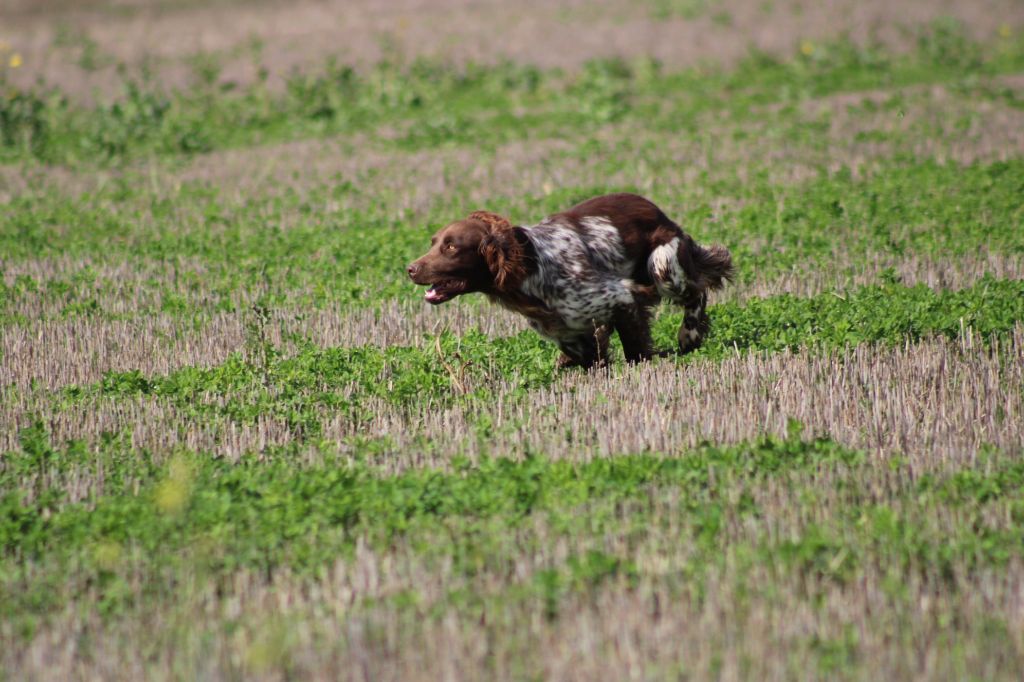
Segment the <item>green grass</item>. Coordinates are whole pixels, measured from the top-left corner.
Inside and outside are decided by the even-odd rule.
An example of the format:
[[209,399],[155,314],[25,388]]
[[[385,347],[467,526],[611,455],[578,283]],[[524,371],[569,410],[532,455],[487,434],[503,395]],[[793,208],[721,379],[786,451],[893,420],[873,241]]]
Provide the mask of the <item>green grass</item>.
[[[11,261],[62,256],[91,262],[47,280],[24,275],[0,286],[0,311],[8,311],[20,301],[32,301],[53,312],[41,316],[118,318],[118,313],[104,310],[103,299],[121,296],[123,279],[97,274],[95,264],[134,262],[154,273],[131,286],[142,303],[128,315],[168,313],[201,320],[213,313],[233,310],[256,297],[266,306],[361,307],[377,305],[383,299],[411,296],[403,266],[425,250],[430,232],[466,211],[451,206],[451,198],[440,198],[428,214],[411,222],[388,211],[386,201],[375,209],[322,212],[319,207],[353,189],[347,186],[318,188],[312,196],[254,200],[227,209],[215,190],[183,188],[174,201],[148,197],[145,190],[126,183],[126,187],[75,197],[47,193],[15,200],[0,220],[0,247]],[[709,226],[712,209],[705,198],[690,197],[687,187],[665,188],[665,195],[689,210],[679,218],[686,230],[701,240],[724,242],[733,252],[740,282],[769,281],[780,276],[820,271],[840,253],[855,264],[870,253],[940,258],[951,251],[972,254],[983,248],[991,253],[1024,254],[1024,210],[1019,199],[1024,189],[1024,163],[1018,159],[963,168],[920,162],[888,168],[863,181],[827,172],[801,186],[781,189],[765,176],[717,184],[709,191],[739,202]],[[496,195],[491,209],[537,218],[610,188],[579,188],[550,197],[526,199],[527,209],[515,208],[508,198]],[[23,318],[6,312],[7,323]]]
[[[205,368],[187,367],[165,376],[148,377],[135,370],[109,373],[94,385],[66,387],[51,399],[61,405],[146,395],[173,404],[199,420],[223,419],[250,424],[262,415],[285,419],[299,440],[319,436],[321,414],[344,414],[358,421],[372,418],[368,405],[379,399],[398,405],[448,404],[455,400],[470,400],[484,404],[494,400],[493,389],[500,380],[510,380],[519,392],[546,386],[558,377],[552,370],[558,349],[530,331],[496,341],[476,332],[458,337],[446,333],[439,341],[446,357],[458,356],[467,367],[465,379],[476,387],[471,395],[459,397],[451,375],[432,348],[398,347],[321,348],[308,344],[292,357],[283,357],[275,347],[258,347],[246,354],[237,354],[221,365]],[[955,338],[969,330],[985,341],[1007,336],[1024,318],[1024,281],[986,279],[966,290],[936,292],[924,286],[906,287],[893,284],[860,288],[843,297],[829,293],[807,299],[786,295],[737,304],[711,305],[712,331],[703,347],[678,362],[719,359],[746,352],[770,353],[788,349],[823,353],[864,344],[904,344],[935,336]],[[655,325],[655,340],[664,348],[673,348],[681,314],[673,313],[662,316]]]
[[[448,560],[452,591],[438,603],[423,604],[415,594],[400,593],[398,602],[440,617],[450,609],[472,612],[523,600],[540,603],[553,620],[566,593],[594,590],[607,580],[639,581],[642,572],[630,557],[652,539],[693,546],[685,562],[657,578],[696,591],[729,561],[740,560],[751,572],[761,566],[823,582],[820,589],[855,582],[868,565],[888,572],[899,581],[916,574],[945,581],[955,591],[959,573],[1001,566],[1023,554],[1024,534],[991,520],[994,509],[1024,521],[1023,467],[1013,460],[912,481],[893,472],[885,502],[880,502],[861,476],[871,468],[864,455],[826,440],[800,440],[798,428],[788,440],[769,439],[732,447],[705,447],[691,453],[624,455],[577,465],[532,455],[520,460],[455,461],[452,472],[417,470],[385,478],[367,466],[332,461],[300,468],[286,458],[247,458],[235,464],[200,453],[180,453],[167,467],[152,467],[124,491],[61,506],[55,492],[8,490],[3,497],[0,530],[5,615],[26,635],[64,602],[88,597],[105,617],[175,600],[180,588],[164,576],[187,573],[200,582],[189,589],[227,589],[235,571],[287,569],[310,576],[339,557],[352,556],[357,539],[385,552],[400,547],[429,566]],[[801,522],[798,535],[754,540],[735,537],[735,525],[763,521],[769,512],[757,492],[773,479],[781,479],[796,506],[841,493],[844,505],[821,520]],[[33,470],[45,479],[58,470],[86,463],[82,451],[52,449],[43,430],[23,433],[23,450],[6,456],[2,476],[12,483]],[[520,554],[538,551],[556,538],[565,538],[574,549],[562,560],[543,563],[523,584],[513,581],[496,594],[466,592],[453,586],[480,576],[506,573]],[[115,442],[88,458],[95,462],[125,461]],[[826,488],[813,482],[827,472],[834,472]],[[609,537],[623,538],[616,551],[607,550]],[[955,517],[952,527],[935,519]],[[538,536],[538,523],[549,530]]]
[[549,136],[565,129],[590,130],[631,116],[658,130],[694,129],[699,111],[724,107],[743,115],[760,104],[792,101],[844,91],[923,84],[1012,72],[1024,65],[1024,42],[1009,38],[984,47],[969,40],[957,25],[941,22],[919,32],[918,48],[907,55],[892,55],[875,46],[863,47],[846,40],[818,46],[812,55],[785,62],[755,53],[736,70],[696,69],[666,74],[653,62],[598,61],[571,75],[508,63],[493,67],[469,66],[459,69],[424,61],[405,66],[387,62],[365,73],[331,61],[316,75],[302,74],[291,77],[283,94],[273,93],[262,84],[239,91],[206,83],[191,91],[167,91],[144,79],[127,81],[121,97],[86,109],[46,85],[16,91],[0,83],[11,94],[0,102],[0,153],[8,160],[35,158],[51,162],[92,164],[150,155],[184,155],[295,138],[372,131],[385,126],[398,130],[392,143],[401,150],[457,144],[492,146],[514,139]]
[[[1024,42],[1016,35],[975,44],[953,23],[923,27],[905,54],[847,41],[811,45],[791,60],[754,54],[733,68],[703,67],[671,72],[650,60],[593,62],[571,73],[514,64],[385,63],[359,71],[337,62],[291,76],[284,89],[219,87],[213,78],[186,92],[127,78],[121,95],[88,107],[43,84],[15,91],[0,78],[0,162],[42,183],[12,192],[0,215],[0,364],[0,417],[6,428],[0,460],[0,666],[0,677],[21,677],[27,658],[66,650],[83,671],[132,650],[132,676],[173,658],[171,677],[343,677],[355,660],[370,677],[395,660],[414,670],[438,670],[415,652],[461,651],[457,667],[489,679],[551,677],[567,659],[645,678],[768,677],[867,679],[949,676],[1014,679],[1024,657],[1021,621],[1014,611],[1024,554],[1019,388],[1024,281],[1013,278],[1024,255],[1024,163],[1017,148],[993,151],[979,123],[1014,121],[1022,98],[1010,77],[1024,72]],[[693,355],[592,373],[553,371],[557,349],[529,331],[495,339],[469,324],[395,343],[376,338],[331,348],[299,322],[319,312],[337,326],[396,321],[419,304],[402,266],[424,250],[431,230],[484,206],[526,224],[600,192],[631,189],[652,197],[701,242],[722,242],[734,253],[740,297],[711,303],[712,332]],[[257,146],[327,140],[341,153],[381,158],[360,170],[264,185],[181,178],[233,148],[262,175]],[[795,395],[818,395],[829,368],[843,376],[827,389],[862,420],[807,406],[808,427],[790,419],[787,437],[748,436],[781,431]],[[730,22],[716,2],[648,2],[654,14]],[[676,442],[699,443],[703,433],[741,433],[695,447],[606,446],[625,434],[644,444],[662,422]],[[142,370],[119,355],[138,337],[169,358],[165,370]],[[672,348],[681,315],[666,305],[653,326],[657,345]],[[201,350],[203,335],[223,332],[243,329],[235,352]],[[933,287],[900,276],[921,261],[948,268]],[[642,382],[642,418],[605,396]],[[447,305],[477,320],[488,313],[481,296]],[[727,387],[714,397],[672,394],[686,385]],[[806,295],[773,293],[774,286],[813,281]],[[149,418],[175,424],[176,433],[144,433]],[[54,378],[57,357],[81,372]],[[494,177],[465,170],[512,166]],[[976,161],[956,164],[954,148]]]
[[[1019,158],[961,168],[900,151],[907,139],[947,138],[964,134],[960,121],[917,122],[918,129],[858,133],[897,146],[867,177],[829,166],[829,115],[808,117],[799,107],[809,98],[869,88],[888,88],[892,93],[881,105],[870,99],[851,107],[859,117],[917,109],[922,96],[899,88],[939,81],[964,102],[1006,100],[990,77],[1020,69],[1024,49],[1012,38],[981,47],[942,23],[921,34],[918,49],[902,56],[844,43],[817,46],[814,54],[789,61],[753,57],[737,69],[667,73],[651,66],[601,62],[569,75],[516,66],[468,67],[463,73],[436,64],[384,65],[366,74],[333,64],[320,77],[297,76],[284,94],[273,95],[258,86],[251,91],[158,94],[131,85],[123,102],[84,110],[58,96],[38,100],[40,122],[17,123],[29,114],[6,113],[7,158],[33,170],[36,158],[89,168],[102,158],[121,170],[94,191],[75,194],[55,188],[13,197],[0,219],[0,249],[8,263],[59,257],[72,260],[58,275],[42,278],[24,275],[0,281],[0,323],[25,322],[29,315],[12,311],[27,305],[33,319],[86,316],[113,319],[168,313],[202,322],[212,314],[247,308],[251,300],[282,307],[369,307],[383,299],[409,296],[403,265],[423,252],[429,232],[474,208],[463,197],[476,186],[455,174],[451,188],[418,211],[391,209],[403,203],[401,191],[373,189],[375,176],[332,178],[265,196],[228,196],[211,183],[188,181],[166,187],[160,179],[187,162],[167,139],[193,118],[213,141],[203,149],[264,144],[278,140],[366,132],[367,139],[346,138],[346,149],[370,148],[383,155],[400,155],[419,148],[471,149],[487,164],[513,138],[566,140],[547,163],[589,166],[594,177],[630,176],[651,178],[651,187],[636,183],[557,187],[545,195],[497,189],[488,193],[487,207],[526,225],[584,198],[610,190],[635,190],[650,195],[698,239],[723,242],[733,251],[742,283],[826,270],[839,253],[847,264],[835,271],[839,283],[858,274],[858,260],[871,255],[941,257],[952,250],[1016,255],[1024,252],[1021,224],[1024,169]],[[774,161],[723,165],[687,184],[677,181],[680,161],[662,148],[665,136],[699,139],[709,121],[725,121],[721,133],[740,144],[761,134],[809,152],[811,178],[795,186],[780,186]],[[127,313],[109,309],[124,297],[122,278],[96,272],[96,267],[121,263],[150,274],[130,284],[135,303]],[[94,130],[119,130],[133,120],[123,143],[102,152],[90,147]],[[50,132],[40,142],[16,143],[37,128]],[[13,108],[32,93],[22,93],[1,106]],[[621,141],[602,132],[610,129],[624,131]],[[407,136],[394,136],[394,127],[407,126]],[[382,137],[373,132],[375,125],[391,131]],[[445,131],[429,132],[451,118]],[[128,161],[146,158],[146,169]],[[594,110],[588,97],[605,103]]]

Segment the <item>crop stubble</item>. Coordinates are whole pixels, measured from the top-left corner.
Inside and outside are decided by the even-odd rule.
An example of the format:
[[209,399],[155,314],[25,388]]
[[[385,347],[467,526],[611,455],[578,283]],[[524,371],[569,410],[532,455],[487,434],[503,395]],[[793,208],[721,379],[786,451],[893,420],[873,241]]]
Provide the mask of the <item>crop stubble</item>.
[[[384,476],[425,467],[448,470],[455,456],[522,458],[526,450],[576,462],[649,450],[674,456],[705,442],[732,443],[802,427],[868,453],[867,465],[854,473],[826,468],[760,483],[751,493],[764,519],[730,518],[722,537],[725,564],[696,589],[684,569],[699,548],[668,531],[689,518],[678,498],[659,490],[644,538],[637,546],[623,528],[566,541],[539,518],[513,539],[529,547],[506,571],[482,571],[471,579],[420,559],[405,539],[384,550],[365,544],[312,579],[280,567],[272,575],[237,570],[226,598],[197,575],[176,575],[182,586],[175,603],[141,601],[114,622],[71,602],[22,646],[5,648],[0,661],[23,677],[118,678],[247,675],[270,678],[286,669],[310,679],[510,678],[530,674],[559,679],[674,677],[786,679],[835,666],[865,679],[983,677],[1012,679],[1023,657],[1024,569],[1019,556],[979,567],[959,556],[946,567],[865,561],[843,582],[844,549],[827,556],[820,572],[754,561],[733,547],[802,536],[814,527],[860,527],[842,516],[860,493],[940,537],[962,535],[963,509],[935,507],[900,492],[923,476],[980,467],[991,449],[1002,462],[1018,460],[1024,440],[1024,327],[986,347],[970,333],[895,347],[859,346],[836,352],[757,353],[683,365],[661,362],[604,373],[568,374],[523,396],[510,381],[490,377],[494,403],[401,405],[370,400],[366,422],[322,411],[323,439],[358,452],[360,442],[378,442],[371,465]],[[637,136],[639,150],[678,162],[655,179],[636,172],[637,157],[609,176],[607,167],[566,159],[589,140],[533,140],[500,146],[484,164],[471,148],[400,152],[352,141],[307,141],[219,152],[166,166],[152,160],[131,170],[150,181],[153,193],[173,200],[180,183],[217,184],[233,202],[254,194],[316,189],[329,177],[380,186],[396,199],[394,209],[421,216],[438,193],[459,193],[469,202],[547,193],[553,188],[628,183],[655,191],[767,166],[783,194],[823,170],[846,168],[861,178],[895,155],[962,164],[1019,158],[1024,142],[1020,108],[934,88],[838,95],[803,103],[782,127],[825,122],[826,134],[811,140],[761,134],[776,121],[715,126],[710,115],[703,139],[650,135],[628,120],[601,129],[599,142]],[[743,57],[749,45],[787,53],[799,39],[819,39],[846,25],[860,40],[898,12],[905,23],[954,14],[978,37],[1021,21],[1018,3],[836,3],[766,14],[753,3],[717,2],[698,20],[621,19],[625,4],[537,6],[531,19],[498,3],[440,3],[258,4],[239,14],[238,6],[145,7],[118,18],[89,6],[67,15],[105,53],[135,65],[153,43],[160,47],[159,73],[172,85],[192,78],[182,58],[200,49],[225,54],[256,35],[275,77],[338,50],[338,25],[345,25],[344,51],[370,62],[379,54],[382,30],[406,56],[440,53],[455,60],[512,58],[547,65],[572,65],[606,54],[655,55],[673,66]],[[206,292],[174,287],[177,275],[164,264],[40,258],[3,263],[6,284],[22,273],[43,281],[85,267],[116,286],[97,294],[99,309],[125,319],[61,318],[65,301],[26,294],[9,311],[29,319],[0,329],[0,423],[19,427],[41,418],[55,444],[80,438],[93,448],[111,433],[129,433],[131,450],[163,463],[183,448],[230,458],[296,444],[294,425],[272,415],[247,423],[202,419],[156,396],[99,397],[64,405],[54,395],[61,387],[98,381],[109,370],[141,369],[146,375],[220,363],[252,339],[250,310],[260,292],[234,292],[235,312],[210,312],[198,330],[183,329],[179,315],[151,312],[160,299],[139,284],[154,281],[199,306]],[[297,333],[318,346],[428,346],[434,329],[508,336],[522,325],[515,316],[477,304],[429,308],[412,295],[368,308],[273,308],[261,334],[287,354]],[[786,292],[804,296],[893,277],[938,288],[962,288],[984,276],[1024,279],[1020,253],[974,253],[949,259],[914,253],[850,254],[839,247],[829,267],[737,283],[719,300],[743,300]],[[638,577],[615,576],[593,589],[560,593],[556,620],[537,599],[514,600],[498,609],[454,608],[429,621],[393,599],[414,590],[425,609],[465,589],[486,601],[535,579],[544,568],[596,547],[634,560]],[[77,96],[118,84],[110,66],[85,74],[65,60],[74,47],[52,48],[55,29],[17,4],[27,66],[19,79],[41,74]],[[97,180],[65,168],[0,168],[6,200],[41,188],[73,195],[97,190]],[[69,505],[109,492],[101,475],[83,475],[66,485]],[[238,50],[224,58],[224,78],[244,82],[255,74],[252,58]],[[999,501],[983,512],[987,529],[1014,531],[1014,507]],[[0,453],[19,448],[17,428],[0,430]],[[299,466],[318,462],[318,449],[303,444],[294,455]],[[361,209],[376,198],[349,196],[331,210]],[[567,49],[538,51],[555,30]],[[439,18],[452,19],[445,34],[422,29]],[[640,43],[633,38],[664,33],[674,39]],[[729,28],[713,20],[716,10],[730,14]],[[563,40],[567,24],[586,39]],[[1022,83],[1010,76],[1003,83],[1017,93]],[[201,274],[202,262],[175,265]],[[914,106],[887,106],[898,96]],[[750,42],[725,40],[738,31]],[[907,39],[881,31],[891,43]]]

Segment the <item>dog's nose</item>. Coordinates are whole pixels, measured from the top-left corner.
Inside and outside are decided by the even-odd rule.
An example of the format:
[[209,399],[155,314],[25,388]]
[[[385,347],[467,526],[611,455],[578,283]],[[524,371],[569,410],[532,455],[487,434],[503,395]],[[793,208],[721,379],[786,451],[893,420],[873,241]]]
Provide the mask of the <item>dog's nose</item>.
[[407,272],[410,277],[415,277],[419,267],[415,262],[407,266]]

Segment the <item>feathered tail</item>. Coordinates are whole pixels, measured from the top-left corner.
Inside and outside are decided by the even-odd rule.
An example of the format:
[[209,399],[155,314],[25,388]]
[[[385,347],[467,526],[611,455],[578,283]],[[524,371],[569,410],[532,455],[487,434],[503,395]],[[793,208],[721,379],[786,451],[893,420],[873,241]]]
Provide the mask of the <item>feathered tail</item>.
[[693,243],[691,253],[693,263],[697,270],[699,278],[704,282],[706,290],[716,290],[722,288],[727,281],[731,281],[735,272],[730,253],[724,246],[716,245],[705,247]]

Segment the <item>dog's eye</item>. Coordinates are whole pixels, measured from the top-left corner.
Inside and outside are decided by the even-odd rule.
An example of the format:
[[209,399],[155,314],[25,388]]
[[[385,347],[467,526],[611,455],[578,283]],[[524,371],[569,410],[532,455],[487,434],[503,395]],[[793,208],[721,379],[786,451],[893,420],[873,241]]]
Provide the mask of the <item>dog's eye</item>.
[[450,243],[445,244],[443,248],[447,251],[452,252],[456,251],[456,247],[454,243],[448,242]]

